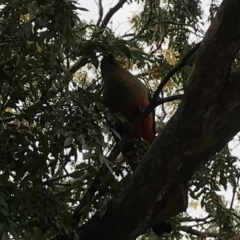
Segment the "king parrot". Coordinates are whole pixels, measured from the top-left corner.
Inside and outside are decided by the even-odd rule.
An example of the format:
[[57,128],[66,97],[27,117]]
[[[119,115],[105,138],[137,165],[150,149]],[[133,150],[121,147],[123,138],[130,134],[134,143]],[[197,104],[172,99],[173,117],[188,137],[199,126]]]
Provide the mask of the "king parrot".
[[[111,112],[120,113],[130,124],[134,117],[138,114],[139,110],[146,108],[149,104],[148,93],[147,89],[144,84],[127,70],[122,67],[115,59],[113,55],[110,54],[106,57],[104,57],[101,63],[101,71],[104,83],[103,101],[109,108]],[[151,112],[142,122],[133,133],[133,138],[139,139],[142,138],[150,143],[154,141],[154,120],[153,115]],[[156,235],[160,237],[165,233],[171,233],[171,224],[166,221],[164,221],[152,227],[152,228]],[[129,145],[124,148],[128,151]]]
[[[111,112],[119,113],[130,123],[139,112],[148,106],[149,102],[148,95],[148,91],[144,84],[127,70],[122,67],[121,64],[116,61],[112,54],[108,56],[103,58],[101,65],[101,71],[104,83],[103,101],[109,108]],[[150,143],[154,141],[154,122],[153,115],[151,112],[142,122],[133,133],[133,138],[138,139],[142,138]]]

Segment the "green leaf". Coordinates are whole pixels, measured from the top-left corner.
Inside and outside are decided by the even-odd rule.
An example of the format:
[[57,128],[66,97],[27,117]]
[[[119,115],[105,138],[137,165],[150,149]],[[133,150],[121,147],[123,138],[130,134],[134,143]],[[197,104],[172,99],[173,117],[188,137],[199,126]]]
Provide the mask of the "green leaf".
[[70,147],[73,143],[73,139],[74,140],[72,136],[68,137],[64,140],[64,147],[66,148]]
[[122,56],[123,56],[130,59],[131,57],[132,59],[132,55],[131,52],[127,46],[122,44],[116,44],[116,48]]
[[75,171],[71,173],[70,176],[74,178],[78,178],[83,176],[84,172],[85,171]]
[[79,10],[84,11],[90,11],[88,9],[80,7],[78,7]]

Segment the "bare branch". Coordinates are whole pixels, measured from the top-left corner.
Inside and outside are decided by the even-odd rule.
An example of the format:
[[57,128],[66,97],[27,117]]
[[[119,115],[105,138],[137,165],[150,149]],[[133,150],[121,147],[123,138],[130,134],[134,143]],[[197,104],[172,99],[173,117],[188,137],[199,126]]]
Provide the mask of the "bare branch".
[[156,103],[160,93],[161,92],[163,88],[166,84],[171,78],[171,77],[184,67],[191,56],[197,51],[201,44],[201,42],[200,42],[194,46],[183,58],[180,63],[175,66],[163,79],[155,92],[152,100],[149,107],[150,109],[152,104],[153,106]]
[[199,218],[185,217],[181,218],[181,220],[179,221],[184,222],[204,222],[210,218],[212,217],[208,215],[209,216],[207,216],[204,218]]
[[155,107],[157,107],[157,106],[167,102],[170,102],[176,100],[181,100],[183,96],[184,95],[175,95],[173,96],[172,96],[164,98],[158,98],[157,102],[156,103]]
[[99,0],[98,2],[99,14],[99,18],[97,22],[96,26],[99,27],[100,23],[102,20],[103,15],[103,11],[102,0]]
[[69,74],[71,75],[73,74],[87,63],[91,61],[85,56],[83,56],[79,58],[69,69]]
[[240,234],[237,235],[229,239],[230,240],[240,240]]
[[232,209],[235,198],[236,193],[238,185],[239,185],[239,176],[237,179],[237,183],[236,181],[235,184],[233,188],[233,193],[230,206],[229,209]]

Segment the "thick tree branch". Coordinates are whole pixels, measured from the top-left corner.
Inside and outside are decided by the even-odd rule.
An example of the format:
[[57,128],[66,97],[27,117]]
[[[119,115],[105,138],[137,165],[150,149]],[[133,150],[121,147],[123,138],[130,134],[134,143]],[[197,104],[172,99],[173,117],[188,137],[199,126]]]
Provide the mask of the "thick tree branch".
[[240,75],[238,69],[234,70],[230,76],[231,65],[239,49],[240,37],[240,0],[224,0],[199,49],[191,79],[179,108],[160,135],[156,139],[135,172],[128,186],[117,198],[108,203],[106,212],[101,217],[97,214],[80,230],[81,240],[110,239],[121,240],[134,239],[149,227],[179,213],[184,210],[184,197],[180,197],[187,190],[186,183],[193,175],[199,167],[207,161],[229,141],[240,129]]
[[233,192],[233,193],[230,205],[229,209],[232,209],[233,208],[233,204],[235,199],[235,194],[236,196],[237,189],[239,185],[239,177],[238,177],[236,182],[234,183]]
[[240,234],[239,234],[235,236],[228,240],[240,240]]
[[82,67],[89,62],[91,61],[85,56],[81,56],[69,69],[69,74],[71,75],[73,74]]

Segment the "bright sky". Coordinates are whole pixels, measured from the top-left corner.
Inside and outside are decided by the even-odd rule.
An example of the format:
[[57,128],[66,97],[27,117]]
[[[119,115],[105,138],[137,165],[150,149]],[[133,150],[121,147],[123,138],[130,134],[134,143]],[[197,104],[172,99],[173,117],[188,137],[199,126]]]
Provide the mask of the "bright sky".
[[[141,4],[138,4],[134,1],[130,4],[125,3],[121,9],[117,12],[114,15],[111,20],[110,25],[113,26],[113,30],[118,34],[120,33],[122,34],[130,30],[131,28],[128,22],[128,18],[142,9]],[[82,11],[80,13],[80,18],[84,19],[88,21],[93,20],[94,23],[96,23],[99,15],[98,10],[97,0],[88,0],[86,1],[80,0],[80,6],[89,10],[88,12]],[[208,19],[209,13],[210,1],[208,0],[202,0],[202,4],[204,11],[204,26],[202,26],[205,30],[208,28],[207,17]],[[103,15],[104,17],[111,7],[115,6],[115,4],[119,1],[117,0],[102,0],[103,4],[103,9],[104,11]]]
[[[125,3],[121,9],[117,12],[115,13],[110,22],[110,26],[113,26],[113,30],[118,34],[120,33],[124,33],[131,29],[131,28],[128,22],[128,17],[133,15],[135,11],[136,12],[140,11],[141,7],[142,6],[133,1],[133,3],[129,4]],[[81,11],[80,16],[80,18],[88,20],[93,20],[94,23],[96,23],[98,19],[99,14],[98,12],[97,1],[93,0],[87,0],[89,1],[84,0],[86,1],[82,4],[80,0],[80,7],[88,8],[89,12],[85,12]],[[103,0],[103,11],[104,11],[103,15],[104,17],[111,7],[115,6],[115,4],[119,1],[117,0]]]

